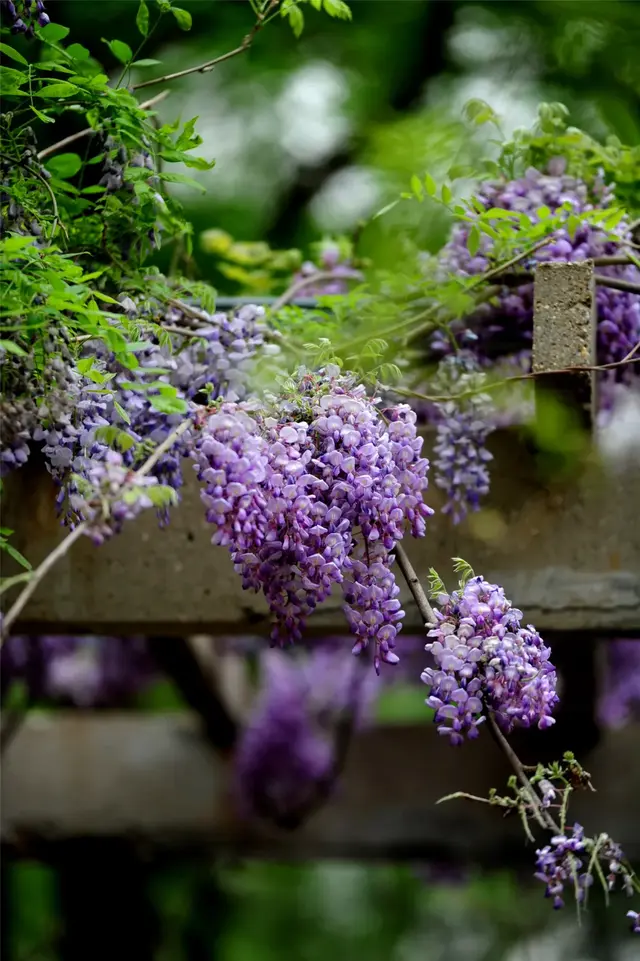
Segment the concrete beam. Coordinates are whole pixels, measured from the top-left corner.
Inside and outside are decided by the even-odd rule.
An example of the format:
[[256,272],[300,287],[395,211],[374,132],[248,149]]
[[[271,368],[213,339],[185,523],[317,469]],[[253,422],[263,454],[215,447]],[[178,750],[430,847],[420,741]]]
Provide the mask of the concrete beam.
[[[499,810],[464,801],[435,804],[441,796],[460,790],[483,796],[493,787],[502,789],[510,772],[489,733],[455,750],[430,725],[381,727],[363,733],[354,741],[343,779],[333,800],[298,831],[290,833],[244,823],[235,814],[230,769],[201,743],[194,720],[185,714],[149,715],[61,712],[50,715],[30,715],[3,758],[1,838],[16,856],[48,857],[58,843],[77,837],[126,836],[154,849],[181,852],[215,850],[287,859],[321,857],[441,859],[490,865],[509,862],[533,863],[533,849],[526,845],[518,817],[504,818]],[[640,724],[604,736],[598,746],[582,760],[591,774],[598,793],[576,793],[570,813],[590,832],[607,831],[621,844],[629,859],[640,860],[640,822],[637,816],[637,799],[640,794],[640,765],[628,761],[640,755]]]

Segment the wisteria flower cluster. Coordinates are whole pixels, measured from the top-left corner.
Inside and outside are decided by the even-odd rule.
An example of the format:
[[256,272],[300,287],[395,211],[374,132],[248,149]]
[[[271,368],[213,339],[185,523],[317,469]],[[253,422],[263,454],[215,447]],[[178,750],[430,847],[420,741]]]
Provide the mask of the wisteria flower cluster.
[[[325,242],[319,249],[316,263],[310,260],[304,262],[294,277],[294,281],[308,280],[301,294],[308,297],[314,297],[345,294],[348,290],[348,280],[360,281],[364,278],[362,272],[353,267],[350,259],[341,249],[339,243]],[[331,279],[313,281],[314,275],[331,274]]]
[[[100,544],[119,531],[126,520],[132,520],[143,510],[154,506],[154,500],[147,494],[150,488],[159,488],[157,477],[137,475],[124,465],[122,455],[115,451],[108,450],[103,460],[91,463],[85,478],[75,475],[77,490],[69,495],[70,505],[75,514],[87,523],[87,533],[96,544]],[[172,493],[170,488],[164,488],[168,495]]]
[[263,682],[252,716],[241,737],[236,756],[236,786],[241,809],[245,814],[270,818],[282,826],[296,826],[318,799],[333,789],[339,761],[337,740],[340,724],[347,722],[354,730],[362,724],[375,691],[375,676],[350,657],[343,647],[335,645],[317,645],[307,654],[273,650],[262,656]]
[[490,480],[487,464],[494,456],[486,449],[486,439],[493,429],[494,411],[489,395],[479,392],[461,396],[470,391],[476,391],[484,385],[486,375],[480,371],[472,355],[465,351],[444,358],[432,383],[433,391],[451,396],[450,400],[436,404],[436,443],[434,447],[435,484],[446,491],[447,499],[442,513],[450,514],[454,525],[463,520],[469,510],[478,511],[482,497],[488,493]]
[[375,644],[374,665],[379,670],[381,660],[394,664],[399,659],[393,650],[403,614],[393,573],[393,548],[408,528],[414,537],[423,536],[430,509],[422,500],[427,484],[428,461],[420,456],[422,440],[416,436],[415,415],[406,404],[387,411],[385,420],[364,387],[332,365],[314,375],[300,369],[289,388],[267,406],[224,404],[204,422],[194,454],[208,520],[216,526],[213,542],[228,546],[245,588],[263,592],[275,619],[271,640],[281,645],[300,640],[307,616],[328,597],[334,584],[342,585],[349,625],[357,640],[353,650],[357,655],[371,643]]
[[490,710],[503,732],[508,733],[516,726],[547,728],[554,723],[552,712],[559,699],[556,690],[556,672],[550,660],[550,650],[532,626],[521,627],[522,612],[512,607],[502,588],[489,583],[481,576],[471,576],[459,589],[449,594],[442,590],[437,596],[438,608],[434,612],[438,624],[427,634],[431,639],[424,648],[434,657],[435,667],[427,667],[420,677],[431,691],[426,703],[434,710],[438,731],[456,745],[463,743],[465,737],[477,738],[479,727]]
[[71,704],[80,708],[109,707],[124,705],[154,679],[156,672],[144,639],[139,637],[108,637],[49,635],[33,637],[14,635],[5,640],[0,652],[0,688],[3,694],[10,683],[19,680],[25,683],[29,700],[33,703],[44,700],[59,704]]
[[50,19],[46,12],[43,0],[1,0],[1,10],[3,18],[7,18],[12,34],[23,34],[29,37],[34,37],[34,24],[44,27],[49,23]]
[[[594,839],[586,837],[582,826],[576,822],[572,828],[552,837],[549,845],[537,850],[536,871],[534,876],[545,884],[545,896],[553,900],[553,906],[556,910],[564,907],[564,887],[569,886],[578,905],[585,905],[589,888],[593,885],[596,862],[601,866],[608,893],[613,891],[618,880],[627,896],[631,897],[635,892],[633,872],[626,866],[622,848],[605,833]],[[627,917],[633,918],[635,912],[628,912]]]
[[[599,177],[590,185],[565,173],[565,162],[557,157],[546,174],[531,167],[522,178],[510,181],[491,181],[480,184],[477,200],[488,210],[495,208],[525,214],[533,224],[539,223],[546,210],[554,215],[566,204],[565,217],[609,207],[613,200],[613,189]],[[527,283],[515,288],[505,287],[499,296],[497,308],[484,304],[478,309],[477,318],[468,318],[477,338],[474,349],[480,357],[495,354],[496,336],[512,341],[514,348],[531,345],[533,310],[533,284]],[[640,299],[636,294],[598,285],[596,293],[598,317],[598,359],[602,364],[621,361],[640,339]],[[540,248],[523,266],[530,267],[545,261],[575,261],[624,253],[624,243],[632,240],[630,221],[623,217],[612,233],[580,221],[574,233],[566,226],[556,231],[552,242]],[[480,235],[479,248],[474,254],[469,251],[470,224],[458,224],[439,258],[441,269],[449,273],[471,276],[483,273],[493,265],[491,259],[494,241],[484,233]],[[640,270],[631,263],[620,265],[604,265],[597,270],[607,276],[638,283],[640,279]],[[433,344],[441,350],[450,350],[448,343],[439,334]],[[617,369],[616,375],[621,378],[632,376],[629,367]]]

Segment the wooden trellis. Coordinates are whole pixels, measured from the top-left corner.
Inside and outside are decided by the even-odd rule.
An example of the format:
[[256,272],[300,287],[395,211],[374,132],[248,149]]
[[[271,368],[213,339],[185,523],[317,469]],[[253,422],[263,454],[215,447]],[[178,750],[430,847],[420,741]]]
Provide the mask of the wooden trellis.
[[[356,738],[338,796],[296,833],[288,834],[240,822],[233,811],[228,765],[205,747],[190,716],[56,715],[29,718],[9,748],[3,767],[2,842],[14,852],[54,858],[57,846],[75,837],[132,837],[152,846],[235,851],[273,856],[442,857],[490,863],[526,857],[518,818],[503,820],[495,810],[459,802],[435,807],[438,797],[459,789],[482,795],[509,776],[503,759],[488,736],[455,752],[430,727],[380,727]],[[500,584],[533,624],[554,640],[566,692],[558,725],[545,741],[524,737],[523,752],[585,750],[582,760],[598,785],[598,795],[576,796],[575,815],[588,829],[609,831],[631,857],[640,858],[640,832],[637,814],[640,774],[640,728],[599,736],[594,724],[596,636],[640,636],[640,477],[637,472],[609,472],[586,457],[571,477],[547,482],[536,473],[536,454],[511,430],[495,435],[492,489],[484,510],[457,529],[437,511],[423,541],[406,544],[412,562],[421,578],[434,566],[446,579],[453,555],[468,558],[479,573]],[[140,634],[170,636],[267,633],[268,623],[263,599],[243,591],[225,551],[212,548],[194,477],[187,476],[181,504],[166,530],[159,531],[151,512],[126,526],[124,533],[98,549],[82,538],[39,586],[14,632]],[[536,380],[536,390],[559,390],[590,423],[594,405],[594,376],[588,372],[564,373],[566,367],[595,365],[594,277],[591,263],[538,265],[535,284],[534,370],[550,372]],[[17,531],[16,546],[35,563],[40,562],[63,537],[53,506],[54,491],[47,475],[26,467],[9,480],[3,524]],[[338,598],[310,620],[315,633],[346,633]],[[424,626],[405,588],[406,632],[421,632]],[[442,499],[434,487],[427,499],[437,509]]]

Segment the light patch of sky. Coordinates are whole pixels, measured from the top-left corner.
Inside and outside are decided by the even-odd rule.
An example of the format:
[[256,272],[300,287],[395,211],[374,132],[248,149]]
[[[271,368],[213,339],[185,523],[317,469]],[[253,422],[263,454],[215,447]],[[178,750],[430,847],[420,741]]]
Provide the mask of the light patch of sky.
[[343,72],[327,61],[312,61],[293,73],[288,79],[276,103],[276,114],[279,120],[281,142],[284,148],[298,163],[316,165],[332,154],[350,133],[351,125],[344,111],[349,92],[347,80]]
[[345,231],[355,225],[357,221],[370,215],[382,201],[382,187],[379,174],[371,168],[351,166],[331,176],[323,187],[316,195],[310,205],[310,212],[318,230],[326,232],[336,232]]
[[[349,136],[351,125],[344,112],[349,90],[345,74],[327,61],[314,61],[303,66],[287,77],[281,89],[275,92],[259,82],[245,81],[225,93],[225,83],[214,74],[207,74],[206,90],[199,75],[188,78],[183,85],[160,109],[162,121],[170,121],[178,114],[184,120],[198,116],[197,131],[204,141],[193,153],[217,161],[211,171],[188,170],[189,175],[201,182],[213,197],[224,198],[237,195],[263,207],[268,206],[280,188],[294,176],[296,167],[303,164],[317,165]],[[187,203],[193,196],[185,185],[171,185],[171,190]],[[171,63],[171,50],[163,52],[163,61]]]

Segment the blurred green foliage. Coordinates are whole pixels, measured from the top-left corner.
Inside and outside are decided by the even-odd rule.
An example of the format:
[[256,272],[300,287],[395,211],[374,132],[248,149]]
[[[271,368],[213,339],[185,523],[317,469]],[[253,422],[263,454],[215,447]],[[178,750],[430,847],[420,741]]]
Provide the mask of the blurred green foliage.
[[[193,75],[171,86],[172,94],[160,109],[163,121],[200,114],[198,128],[217,167],[201,180],[211,190],[206,198],[180,193],[196,232],[220,228],[240,241],[266,241],[278,248],[304,247],[324,230],[347,231],[398,194],[414,171],[429,168],[437,178],[453,163],[472,163],[479,149],[461,122],[461,105],[470,95],[488,98],[507,119],[507,128],[529,124],[538,100],[558,100],[568,105],[572,122],[597,137],[613,131],[626,143],[638,143],[640,127],[640,63],[636,43],[640,32],[640,5],[622,0],[596,0],[586,5],[578,0],[399,0],[390,3],[361,0],[353,5],[353,24],[330,19],[305,4],[305,31],[297,41],[287,23],[277,18],[258,36],[250,51],[219,66],[213,73]],[[170,17],[151,30],[142,56],[162,63],[137,70],[133,79],[141,81],[202,62],[235,48],[254,22],[249,2],[183,0],[194,21],[191,33],[178,32]],[[49,0],[53,20],[71,26],[77,41],[93,48],[101,36],[118,38],[136,49],[139,39],[131,0],[107,0],[91,6],[71,0]],[[359,254],[385,255],[388,264],[402,258],[391,216],[364,231]],[[442,211],[427,207],[410,211],[414,230],[425,248],[435,250],[442,242],[447,222]],[[215,259],[201,248],[195,254],[198,268],[224,291],[236,292],[235,279],[217,271]],[[46,132],[55,139],[66,131],[57,129]]]

